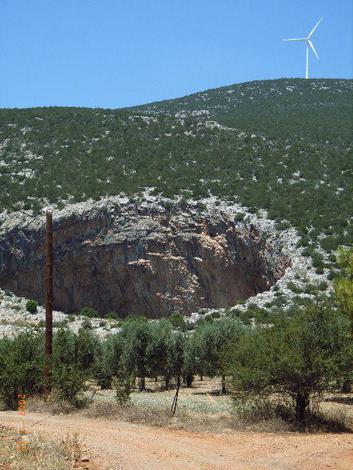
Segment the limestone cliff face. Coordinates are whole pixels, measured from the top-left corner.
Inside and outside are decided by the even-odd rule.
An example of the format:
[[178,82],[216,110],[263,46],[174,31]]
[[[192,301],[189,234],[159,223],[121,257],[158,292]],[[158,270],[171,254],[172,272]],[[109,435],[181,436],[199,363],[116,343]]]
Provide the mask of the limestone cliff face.
[[[177,311],[188,314],[202,307],[223,307],[232,306],[240,299],[244,299],[267,289],[281,277],[290,263],[273,240],[269,242],[267,234],[259,232],[255,227],[235,222],[233,217],[220,211],[216,212],[200,211],[191,207],[178,208],[146,203],[138,206],[127,201],[123,203],[113,203],[103,206],[98,204],[78,211],[60,213],[58,218],[54,218],[54,307],[65,312],[74,312],[85,306],[92,307],[103,314],[114,310],[123,316],[130,313],[143,314],[153,319]],[[44,226],[25,228],[17,225],[0,235],[0,286],[21,295],[43,301],[44,241]]]

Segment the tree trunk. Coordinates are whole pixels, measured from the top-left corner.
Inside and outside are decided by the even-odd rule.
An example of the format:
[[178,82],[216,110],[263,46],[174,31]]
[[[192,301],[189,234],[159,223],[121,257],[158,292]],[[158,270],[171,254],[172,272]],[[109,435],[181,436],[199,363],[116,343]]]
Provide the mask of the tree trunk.
[[180,376],[179,374],[177,377],[177,383],[176,392],[173,401],[171,409],[171,416],[174,416],[177,408],[178,396],[181,383]]
[[307,394],[303,393],[298,393],[296,397],[296,405],[295,410],[296,414],[296,418],[298,422],[302,422],[304,420],[307,408],[309,405],[309,399]]
[[145,377],[140,377],[139,384],[139,391],[141,392],[145,390]]
[[203,381],[203,375],[201,373],[200,377],[200,381]]
[[227,393],[226,386],[226,380],[224,375],[222,375],[221,382],[221,394],[225,394]]
[[193,379],[193,375],[191,374],[187,374],[186,377],[186,387],[190,388],[192,385]]
[[352,386],[351,388],[351,386],[352,384],[350,380],[344,380],[342,386],[341,390],[343,394],[344,393],[350,393],[351,391]]
[[107,390],[111,388],[112,381],[110,380],[105,380],[100,382],[101,390]]
[[168,375],[166,376],[165,377],[165,386],[166,390],[168,390],[170,382],[170,376]]

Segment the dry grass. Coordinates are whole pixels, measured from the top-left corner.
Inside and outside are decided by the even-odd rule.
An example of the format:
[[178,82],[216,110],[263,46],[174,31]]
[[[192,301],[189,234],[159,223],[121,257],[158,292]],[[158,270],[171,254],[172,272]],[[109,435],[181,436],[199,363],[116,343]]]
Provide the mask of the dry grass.
[[164,390],[159,388],[159,384],[152,381],[147,381],[147,391],[142,393],[136,392],[132,393],[130,402],[124,406],[117,404],[112,390],[98,391],[92,404],[82,412],[87,416],[111,418],[135,423],[200,431],[224,432],[234,430],[248,430],[264,432],[303,431],[341,432],[353,431],[353,398],[351,404],[348,397],[344,406],[338,403],[330,402],[330,406],[326,403],[314,414],[310,415],[304,425],[298,425],[295,421],[288,403],[282,401],[275,397],[271,401],[265,400],[258,400],[254,402],[234,404],[230,395],[219,395],[219,381],[212,379],[205,379],[201,381],[195,381],[193,388],[184,388],[180,390],[177,413],[173,418],[170,414],[170,410],[175,390]]
[[234,430],[255,429],[259,430],[278,431],[288,430],[288,425],[282,420],[275,416],[270,416],[262,410],[252,411],[251,416],[240,409],[236,410],[230,395],[219,395],[219,384],[217,380],[207,378],[202,381],[195,382],[192,388],[181,388],[179,396],[177,413],[172,418],[170,410],[175,392],[173,388],[166,390],[160,388],[158,384],[153,381],[146,381],[147,391],[143,393],[135,392],[131,393],[131,400],[125,405],[119,405],[114,398],[114,391],[110,390],[98,391],[92,404],[82,412],[87,417],[101,417],[121,420],[133,423],[198,431],[219,432],[225,432]]
[[266,413],[262,410],[253,410],[250,414],[247,412],[234,411],[226,413],[204,412],[181,409],[172,417],[169,408],[160,408],[152,405],[148,406],[145,399],[144,404],[131,402],[125,405],[119,405],[118,403],[107,400],[105,401],[96,401],[90,407],[83,411],[84,416],[90,417],[120,420],[138,424],[189,430],[193,431],[222,432],[238,430],[246,430],[274,432],[285,431],[291,430],[291,426],[273,413]]
[[151,380],[146,380],[147,391],[142,393],[136,392],[131,393],[131,400],[125,405],[119,405],[115,399],[113,390],[98,391],[92,404],[82,412],[86,416],[112,418],[139,424],[145,424],[155,426],[165,426],[179,429],[221,431],[227,428],[231,428],[233,419],[231,414],[232,408],[231,398],[218,395],[218,381],[212,380],[198,381],[193,388],[182,388],[180,391],[176,415],[172,418],[170,410],[175,392],[173,388],[167,390],[160,388],[159,384]]
[[0,469],[23,470],[65,470],[72,469],[74,462],[80,458],[81,454],[81,445],[77,435],[67,436],[64,440],[58,441],[50,440],[42,435],[37,433],[22,435],[17,431],[6,427],[0,427]]
[[46,399],[42,396],[38,396],[28,397],[26,400],[26,411],[31,412],[46,413],[55,415],[58,414],[68,414],[77,411],[73,404],[71,404],[63,400],[59,399],[54,394],[50,394]]
[[[170,409],[175,392],[173,388],[165,390],[157,383],[151,380],[146,381],[147,391],[142,393],[135,391],[131,394],[131,399],[127,405],[119,405],[115,399],[115,390],[97,390],[93,400],[89,400],[92,396],[92,390],[86,394],[86,400],[90,405],[79,412],[85,416],[109,418],[140,424],[200,431],[225,432],[235,430],[247,430],[265,432],[304,431],[338,432],[347,431],[353,431],[353,395],[345,395],[339,394],[327,396],[316,412],[309,416],[306,422],[302,425],[298,425],[293,418],[292,411],[289,405],[278,397],[274,397],[270,400],[259,400],[247,403],[239,402],[235,404],[230,395],[219,395],[219,389],[220,385],[218,379],[207,379],[195,381],[193,387],[189,388],[181,387],[176,415],[171,418]],[[65,414],[79,411],[71,405],[56,398],[53,394],[48,399],[38,398],[28,398],[27,410],[37,412],[52,414]]]

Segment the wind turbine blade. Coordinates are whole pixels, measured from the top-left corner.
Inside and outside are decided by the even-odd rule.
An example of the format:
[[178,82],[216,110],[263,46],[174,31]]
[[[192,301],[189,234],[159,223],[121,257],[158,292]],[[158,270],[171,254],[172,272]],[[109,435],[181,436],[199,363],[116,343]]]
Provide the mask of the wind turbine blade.
[[304,38],[291,38],[289,39],[282,39],[282,41],[287,41],[285,42],[292,41],[305,41],[308,39]]
[[308,42],[313,52],[318,60],[319,60],[319,57],[314,47],[313,43],[309,40],[308,41]]
[[313,34],[323,19],[323,17],[321,17],[317,23],[309,34],[307,39],[310,39]]

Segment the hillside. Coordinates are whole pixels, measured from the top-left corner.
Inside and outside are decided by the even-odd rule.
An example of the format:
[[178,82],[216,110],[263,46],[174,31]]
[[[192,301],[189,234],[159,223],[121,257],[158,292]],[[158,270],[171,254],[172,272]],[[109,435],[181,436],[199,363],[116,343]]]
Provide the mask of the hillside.
[[[0,435],[4,444],[0,449],[6,464],[26,468],[172,468],[271,468],[275,467],[309,469],[316,467],[351,468],[353,420],[352,403],[353,250],[335,250],[341,245],[353,245],[353,166],[352,103],[353,80],[282,80],[235,85],[127,109],[44,108],[0,110]],[[15,419],[24,426],[16,432],[7,428]],[[42,210],[49,205],[53,208],[52,220]]]
[[150,187],[168,197],[182,194],[187,198],[200,199],[210,194],[239,202],[254,212],[261,208],[266,209],[270,218],[276,219],[280,228],[293,224],[298,230],[307,254],[312,256],[319,271],[325,266],[319,247],[329,253],[339,245],[352,243],[353,212],[352,208],[353,174],[352,102],[353,80],[316,80],[284,79],[272,81],[258,81],[209,90],[182,98],[122,110],[69,108],[0,109],[0,180],[1,190],[0,211],[17,209],[38,211],[46,202],[59,205],[125,193],[129,195]]

